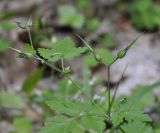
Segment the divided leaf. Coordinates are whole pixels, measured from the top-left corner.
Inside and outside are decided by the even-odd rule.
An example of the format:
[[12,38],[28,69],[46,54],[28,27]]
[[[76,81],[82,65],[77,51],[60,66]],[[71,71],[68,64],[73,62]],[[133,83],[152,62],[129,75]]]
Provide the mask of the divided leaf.
[[98,53],[102,59],[102,62],[105,64],[110,64],[114,61],[116,57],[108,50],[103,48],[98,48],[94,51],[96,51],[96,53]]
[[85,129],[89,130],[96,133],[102,133],[105,128],[104,117],[91,116],[87,115],[85,116],[84,116],[80,119],[80,123],[81,123],[84,128],[85,126]]
[[49,107],[53,110],[59,113],[66,114],[70,116],[73,116],[83,114],[88,111],[92,109],[91,108],[92,106],[83,102],[77,101],[74,102],[70,101],[66,101],[58,100],[54,101],[56,100],[52,101],[54,100],[46,102]]
[[135,121],[143,121],[141,122],[151,121],[151,119],[148,115],[143,113],[144,112],[138,111],[133,111],[135,110],[131,111],[125,111],[115,112],[113,113],[111,119],[112,117],[112,121],[113,125],[117,126],[118,125],[122,122],[123,122],[124,119],[128,121],[128,122]]
[[75,119],[72,118],[68,119],[67,117],[63,116],[57,116],[55,117],[54,117],[52,121],[46,123],[45,126],[37,133],[70,133],[75,126],[76,128],[76,123]]
[[131,123],[123,125],[122,128],[126,133],[136,133],[134,132],[139,133],[153,133],[153,131],[151,127],[146,125],[145,123],[139,122],[131,122]]
[[65,38],[64,39],[59,41],[54,45],[53,49],[49,49],[39,48],[38,51],[41,56],[49,61],[53,62],[58,61],[58,60],[64,58],[62,59],[66,59],[70,60],[77,56],[78,56],[86,51],[88,49],[85,47],[80,47],[76,48],[74,43],[73,42],[70,38],[67,37]]

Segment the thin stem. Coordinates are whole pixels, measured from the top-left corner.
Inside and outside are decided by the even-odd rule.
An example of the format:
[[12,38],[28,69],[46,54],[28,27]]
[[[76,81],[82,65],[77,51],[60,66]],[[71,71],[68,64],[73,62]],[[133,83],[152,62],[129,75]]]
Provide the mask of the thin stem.
[[111,109],[114,102],[118,89],[121,82],[124,76],[125,71],[126,72],[128,65],[129,64],[127,64],[124,69],[120,79],[117,84],[115,89],[111,102],[110,107]]
[[107,76],[108,80],[107,83],[108,97],[108,111],[109,121],[110,119],[110,112],[111,110],[110,105],[111,101],[110,103],[111,98],[110,89],[110,66],[111,65],[107,66],[108,74],[107,72]]
[[64,73],[64,62],[63,57],[61,60],[62,64],[62,69]]
[[32,39],[31,34],[30,28],[27,28],[29,37],[30,42],[32,49],[33,51],[34,49],[34,53],[35,52]]
[[75,88],[76,86],[86,98],[93,104],[96,108],[104,113],[106,118],[109,119],[109,116],[107,116],[104,110],[99,106],[91,99],[90,98],[87,94],[86,96],[86,94],[82,89],[81,91],[81,87],[74,81],[73,80],[70,76],[66,75],[66,78],[70,81],[71,81],[74,86],[75,84]]
[[112,64],[114,64],[118,59],[118,57],[116,57],[109,65],[111,68]]
[[[31,45],[32,48],[35,53],[35,57],[36,55],[35,59],[37,59],[41,61],[43,63],[50,67],[54,70],[56,70],[62,74],[64,74],[63,71],[58,68],[52,64],[51,64],[48,62],[39,57],[36,53],[33,46],[32,38],[29,27],[28,30],[28,32]],[[93,99],[91,99],[85,94],[83,90],[80,89],[82,88],[78,86],[77,83],[74,82],[70,76],[66,75],[67,79],[73,83],[71,84],[74,84],[81,92],[82,93],[83,93],[86,98],[97,108],[102,111],[103,111],[107,119],[108,119],[108,116],[106,115],[104,110],[93,101],[91,100]]]
[[126,133],[120,126],[119,129],[122,133]]

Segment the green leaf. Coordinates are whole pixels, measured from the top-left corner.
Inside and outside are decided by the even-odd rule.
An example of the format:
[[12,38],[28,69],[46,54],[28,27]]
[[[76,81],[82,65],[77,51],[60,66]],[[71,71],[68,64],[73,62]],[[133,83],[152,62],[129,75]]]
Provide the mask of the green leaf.
[[65,38],[64,39],[59,41],[55,44],[53,49],[49,49],[39,48],[38,51],[41,56],[49,61],[53,62],[58,61],[58,60],[64,58],[62,59],[66,59],[70,60],[77,56],[78,56],[82,53],[84,53],[87,49],[86,47],[82,47],[76,48],[74,43],[73,42],[70,38],[67,37]]
[[7,30],[11,30],[16,27],[13,25],[13,22],[7,20],[3,20],[0,24],[0,30],[2,27],[2,29]]
[[13,125],[16,129],[17,133],[31,133],[32,131],[32,125],[30,121],[26,118],[20,117],[16,118],[13,120]]
[[42,76],[44,69],[45,68],[41,68],[39,69],[38,69],[29,75],[24,82],[22,86],[22,90],[25,92],[30,93],[36,86],[38,82]]
[[[153,91],[151,90],[153,90],[160,86],[160,82],[159,81],[155,83],[147,86],[139,86],[141,85],[137,86],[134,90],[133,88],[133,91],[131,95],[127,97],[126,102],[117,101],[117,103],[114,108],[116,109],[114,110],[128,111],[126,110],[130,111],[128,110],[139,109],[137,108],[139,104],[139,103],[141,104],[139,101],[141,101],[143,98],[145,96],[151,92]],[[120,107],[122,108],[119,108]]]
[[114,126],[116,126],[120,124],[122,122],[123,122],[124,119],[128,121],[128,122],[135,121],[143,121],[141,122],[151,121],[151,119],[147,114],[143,114],[143,112],[134,110],[130,111],[125,111],[113,112],[112,116],[111,119],[112,117],[112,122]]
[[100,35],[100,43],[108,48],[112,48],[111,49],[116,47],[117,44],[115,39],[112,35],[108,33],[103,33],[105,34]]
[[71,133],[74,127],[76,127],[76,123],[75,119],[71,118],[68,118],[64,116],[58,116],[54,117],[52,121],[46,123],[45,126],[37,133]]
[[126,124],[122,126],[122,129],[127,133],[136,133],[134,132],[139,133],[153,133],[153,131],[151,127],[146,125],[147,124],[145,124],[141,122],[132,122],[127,124]]
[[73,116],[85,113],[85,112],[90,111],[92,107],[91,105],[84,102],[77,101],[71,102],[73,101],[56,100],[51,100],[53,101],[48,101],[46,102],[49,107],[53,110],[59,113],[66,114],[70,116]]
[[149,0],[136,0],[134,1],[130,4],[128,6],[128,11],[131,18],[132,23],[139,29],[144,30],[151,30],[158,29],[158,28],[160,25],[160,5],[154,3],[153,1]]
[[81,28],[83,26],[84,22],[84,16],[76,11],[76,10],[73,6],[69,5],[62,5],[58,7],[58,12],[59,16],[58,20],[59,24],[64,25],[69,25],[74,27],[75,28]]
[[116,57],[113,55],[112,54],[109,50],[102,48],[97,48],[95,51],[99,54],[102,59],[102,61],[104,64],[108,64],[112,63],[115,59]]
[[1,38],[0,39],[0,52],[3,52],[10,44],[10,43],[7,39]]
[[90,18],[92,19],[88,19],[86,22],[86,26],[87,30],[93,31],[94,30],[100,25],[100,20],[99,22],[98,18]]
[[22,51],[33,54],[34,52],[30,44],[26,43],[27,44],[24,44],[22,49],[24,50]]
[[139,103],[136,101],[139,101],[146,95],[151,92],[155,89],[160,86],[160,82],[158,82],[160,81],[156,82],[150,85],[146,86],[137,86],[138,90],[137,88],[135,92],[133,88],[133,90],[132,94],[129,98],[127,104],[129,104],[125,106],[129,106],[127,107],[131,109],[134,108],[135,108],[135,106]]
[[91,67],[93,67],[97,65],[98,63],[93,56],[93,55],[94,54],[90,53],[84,56],[84,60],[85,64],[86,64]]
[[84,128],[85,126],[85,129],[92,131],[96,133],[102,133],[105,128],[104,117],[91,116],[87,115],[85,116],[84,116],[80,119],[80,123],[81,123]]
[[129,121],[133,120],[138,121],[151,121],[151,120],[148,116],[148,115],[142,113],[141,109],[137,108],[139,104],[141,104],[140,102],[143,97],[149,93],[154,89],[160,86],[160,82],[157,82],[151,85],[145,86],[137,86],[137,87],[136,91],[133,91],[132,95],[128,97],[125,101],[126,102],[119,101],[121,102],[119,102],[117,107],[114,107],[114,110],[116,111],[113,112],[112,119],[114,125],[117,125],[124,120],[122,119],[124,118]]
[[14,93],[6,92],[2,92],[1,90],[0,95],[0,106],[8,108],[13,108],[20,109],[24,108],[25,105],[23,100],[20,95]]

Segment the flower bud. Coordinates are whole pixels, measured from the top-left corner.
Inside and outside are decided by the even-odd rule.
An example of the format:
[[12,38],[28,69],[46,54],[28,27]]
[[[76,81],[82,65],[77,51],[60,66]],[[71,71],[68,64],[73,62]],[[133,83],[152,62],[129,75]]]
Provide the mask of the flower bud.
[[63,71],[64,73],[65,74],[69,74],[67,73],[71,72],[71,70],[70,66],[66,67],[65,67]]
[[117,53],[117,56],[119,59],[123,58],[126,54],[127,53],[123,50],[121,50]]
[[101,62],[102,60],[101,56],[98,54],[97,55],[96,53],[95,58],[98,62]]

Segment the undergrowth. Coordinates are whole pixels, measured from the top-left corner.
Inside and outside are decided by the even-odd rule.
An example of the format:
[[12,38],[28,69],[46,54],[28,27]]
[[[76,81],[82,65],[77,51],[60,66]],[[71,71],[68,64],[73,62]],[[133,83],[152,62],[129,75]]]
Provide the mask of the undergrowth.
[[[129,50],[136,42],[140,37],[139,36],[134,40],[130,43],[123,49],[118,52],[117,55],[113,55],[108,51],[103,48],[94,48],[85,41],[83,39],[80,35],[76,34],[76,35],[85,45],[77,48],[75,44],[70,37],[65,37],[54,44],[53,48],[41,48],[35,49],[32,41],[31,32],[32,22],[30,19],[27,25],[21,24],[18,26],[28,31],[29,36],[30,40],[30,44],[26,44],[23,48],[23,50],[20,50],[10,47],[9,48],[17,52],[18,56],[22,58],[28,59],[32,58],[39,61],[43,64],[49,67],[53,70],[59,72],[59,75],[63,76],[63,78],[57,82],[59,85],[57,90],[53,93],[50,91],[44,91],[41,96],[37,97],[33,96],[32,92],[36,85],[36,84],[42,75],[44,68],[40,68],[27,78],[22,87],[22,91],[28,94],[34,102],[41,106],[46,112],[53,112],[49,115],[46,113],[44,117],[49,116],[52,114],[52,118],[48,118],[45,123],[43,127],[37,133],[102,133],[116,133],[114,132],[123,133],[153,133],[154,131],[152,128],[153,123],[151,118],[148,114],[144,113],[143,108],[147,106],[143,102],[147,95],[151,94],[152,90],[160,86],[160,82],[157,82],[151,85],[145,86],[138,86],[130,95],[126,96],[116,97],[117,91],[120,83],[123,77],[127,67],[125,69],[122,73],[121,78],[117,84],[112,95],[111,88],[110,81],[111,77],[110,73],[111,69],[115,62],[124,58],[127,54]],[[89,65],[85,64],[83,67],[83,82],[81,82],[76,79],[70,74],[72,67],[70,66],[65,66],[64,62],[68,60],[72,60],[81,55],[90,64],[96,63],[105,66],[107,70],[106,76],[107,82],[107,88],[99,90],[99,94],[95,94],[93,91],[93,84],[90,83],[91,78],[91,74],[89,72]],[[14,120],[14,124],[17,130],[13,133],[18,133],[22,132],[27,133],[31,132],[29,123],[27,119],[21,118],[17,118]],[[4,92],[0,94],[0,97],[4,104],[5,107],[6,98],[8,94]],[[60,61],[61,67],[56,67],[55,63]],[[15,97],[19,102],[18,95],[17,97],[10,94],[10,97]],[[24,126],[18,126],[22,124],[26,125],[20,132],[19,130]],[[20,102],[18,107],[23,108]],[[99,82],[94,85],[98,86]],[[13,98],[10,102],[13,102]],[[45,106],[47,105],[50,109]],[[15,104],[10,104],[13,106]]]

